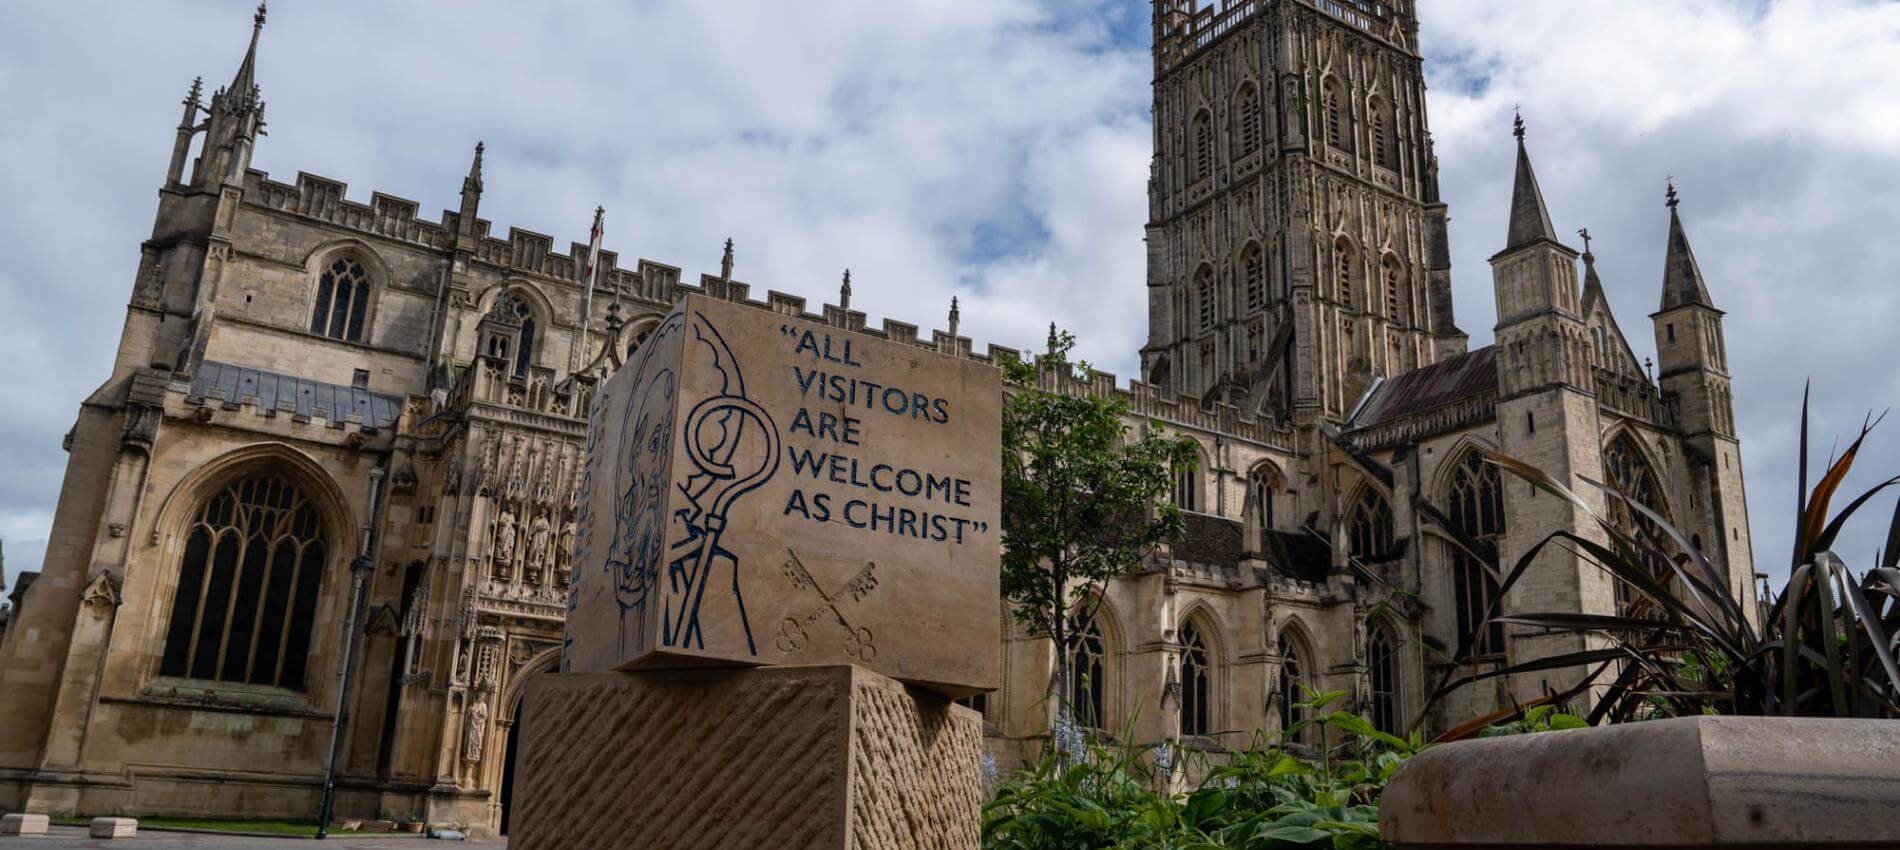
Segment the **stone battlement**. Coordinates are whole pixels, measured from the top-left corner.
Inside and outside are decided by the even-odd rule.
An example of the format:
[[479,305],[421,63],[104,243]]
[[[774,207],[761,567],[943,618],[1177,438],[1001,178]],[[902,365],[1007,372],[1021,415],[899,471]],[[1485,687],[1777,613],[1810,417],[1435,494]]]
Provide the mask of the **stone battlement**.
[[[698,285],[681,283],[681,268],[642,258],[632,270],[617,266],[618,253],[601,250],[602,287],[636,300],[669,305],[689,294],[705,294],[795,318],[829,325],[904,344],[988,363],[1025,355],[1013,347],[990,344],[979,351],[971,338],[890,318],[873,327],[863,312],[823,302],[814,313],[807,297],[766,289],[763,300],[753,297],[749,283],[702,274]],[[377,191],[367,204],[346,199],[347,183],[300,171],[294,185],[272,180],[266,172],[253,169],[247,173],[247,200],[272,211],[313,219],[370,236],[403,242],[428,251],[452,251],[459,222],[458,213],[445,209],[437,222],[417,218],[418,202]],[[1292,445],[1292,430],[1224,403],[1209,403],[1188,394],[1167,395],[1161,387],[1132,379],[1123,387],[1114,373],[1091,370],[1085,379],[1047,371],[1041,386],[1050,391],[1097,397],[1120,396],[1128,401],[1131,413],[1178,427],[1218,433],[1284,449]],[[509,227],[507,240],[489,236],[491,222],[477,218],[475,231],[480,238],[474,259],[485,264],[580,286],[588,246],[575,241],[566,255],[552,250],[553,237],[520,228]],[[500,402],[508,397],[504,388],[496,388],[484,397]],[[574,415],[584,416],[584,408],[576,405]]]

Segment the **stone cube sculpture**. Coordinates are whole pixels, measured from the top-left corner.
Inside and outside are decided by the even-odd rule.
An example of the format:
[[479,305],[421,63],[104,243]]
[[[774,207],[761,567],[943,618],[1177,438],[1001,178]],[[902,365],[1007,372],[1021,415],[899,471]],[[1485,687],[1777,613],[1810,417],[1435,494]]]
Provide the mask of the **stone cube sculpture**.
[[955,697],[991,690],[999,680],[999,618],[1001,376],[990,364],[695,294],[662,321],[594,398],[564,664],[573,673],[722,666],[854,664]]

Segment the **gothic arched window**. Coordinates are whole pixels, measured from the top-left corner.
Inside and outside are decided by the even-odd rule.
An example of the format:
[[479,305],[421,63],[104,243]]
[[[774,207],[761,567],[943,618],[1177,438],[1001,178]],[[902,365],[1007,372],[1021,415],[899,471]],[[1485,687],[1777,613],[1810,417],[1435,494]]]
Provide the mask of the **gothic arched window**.
[[1236,98],[1239,137],[1238,152],[1241,156],[1252,154],[1261,147],[1261,126],[1258,90],[1250,81],[1242,86]]
[[[1659,514],[1663,513],[1658,480],[1644,454],[1626,432],[1613,440],[1604,454],[1604,465],[1610,484],[1623,494]],[[1620,499],[1606,499],[1608,516],[1613,526],[1624,535],[1641,544],[1627,554],[1640,559],[1654,576],[1666,582],[1671,574],[1663,553],[1674,549],[1655,522],[1636,511]],[[1618,609],[1626,609],[1639,598],[1639,594],[1622,579],[1615,581]],[[1620,549],[1626,546],[1619,540],[1616,544]]]
[[1183,511],[1199,511],[1198,497],[1199,485],[1199,466],[1181,465],[1174,469],[1174,481],[1172,491],[1172,502]]
[[1378,731],[1396,735],[1400,733],[1399,704],[1399,685],[1395,642],[1388,628],[1376,624],[1371,627],[1368,655],[1368,665],[1370,692],[1370,720]]
[[[1496,466],[1486,461],[1475,451],[1467,451],[1455,468],[1448,500],[1452,523],[1466,536],[1495,545],[1504,531],[1504,516],[1501,484]],[[1490,565],[1484,564],[1455,545],[1452,550],[1456,620],[1461,635],[1472,635],[1477,655],[1492,655],[1504,652],[1502,624],[1489,622],[1486,613],[1499,596],[1499,585]]]
[[1255,530],[1262,533],[1272,530],[1275,524],[1274,505],[1274,492],[1278,484],[1277,472],[1265,463],[1254,470],[1249,479],[1249,501],[1253,509],[1253,521]]
[[1069,679],[1067,683],[1067,694],[1077,722],[1084,726],[1100,728],[1105,724],[1106,654],[1106,641],[1098,618],[1092,618],[1084,625],[1082,609],[1070,615],[1069,627],[1072,644],[1069,654]]
[[513,373],[518,376],[525,376],[532,364],[536,338],[536,324],[532,309],[524,297],[518,293],[509,293],[504,308],[520,325],[519,339],[514,354]]
[[[1278,651],[1282,658],[1281,667],[1276,689],[1276,697],[1279,703],[1280,728],[1284,734],[1305,718],[1305,709],[1299,704],[1308,699],[1305,691],[1311,687],[1308,682],[1303,658],[1296,642],[1284,633],[1278,641]],[[1287,740],[1293,742],[1304,740],[1303,732],[1291,735]]]
[[1200,326],[1203,331],[1212,330],[1215,324],[1217,315],[1217,304],[1213,269],[1204,265],[1196,275],[1195,295],[1196,299]]
[[1191,621],[1180,629],[1181,656],[1180,673],[1181,678],[1180,731],[1182,735],[1207,735],[1211,730],[1211,662],[1207,645],[1198,628]]
[[362,341],[371,288],[370,277],[360,257],[352,253],[336,255],[320,272],[310,325],[310,332],[356,343]]
[[1388,501],[1371,486],[1362,487],[1359,497],[1352,506],[1348,515],[1348,527],[1349,555],[1362,563],[1372,563],[1388,559],[1394,548],[1393,516]]
[[162,676],[244,683],[302,691],[306,686],[306,669],[321,582],[330,550],[318,508],[288,479],[268,472],[246,477],[215,492],[200,507],[188,528],[160,666]]
[[1349,153],[1352,149],[1349,107],[1346,103],[1343,86],[1336,77],[1328,77],[1324,83],[1323,104],[1327,141],[1333,146]]
[[1193,151],[1193,180],[1198,181],[1210,177],[1213,167],[1215,154],[1213,129],[1211,123],[1211,116],[1205,109],[1194,115],[1191,128]]
[[1258,243],[1250,243],[1242,251],[1241,268],[1248,312],[1255,312],[1264,308],[1266,297],[1266,282],[1267,270],[1264,254]]
[[1388,255],[1382,263],[1382,273],[1385,295],[1386,316],[1395,322],[1401,319],[1404,300],[1403,272],[1396,258]]
[[1396,138],[1396,118],[1382,97],[1375,97],[1368,103],[1368,117],[1370,141],[1374,163],[1383,168],[1396,169],[1398,165]]
[[1335,250],[1335,284],[1339,301],[1343,309],[1352,310],[1353,302],[1355,252],[1351,243],[1345,237],[1336,241]]

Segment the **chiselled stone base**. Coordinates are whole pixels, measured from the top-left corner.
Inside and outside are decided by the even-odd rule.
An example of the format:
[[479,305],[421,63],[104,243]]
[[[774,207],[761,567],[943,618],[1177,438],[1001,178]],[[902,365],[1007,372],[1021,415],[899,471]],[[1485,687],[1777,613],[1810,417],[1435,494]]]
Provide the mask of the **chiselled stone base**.
[[982,734],[977,713],[857,667],[832,666],[662,673],[546,674],[529,683],[522,715],[533,718],[520,745],[510,842],[515,850],[695,850],[699,848],[773,848],[777,850],[974,850],[979,846]]
[[1421,753],[1394,777],[1380,801],[1383,840],[1402,850],[1561,850],[1600,848],[1774,850],[1900,847],[1900,724],[1893,721],[1709,716],[1497,738],[1445,745]]

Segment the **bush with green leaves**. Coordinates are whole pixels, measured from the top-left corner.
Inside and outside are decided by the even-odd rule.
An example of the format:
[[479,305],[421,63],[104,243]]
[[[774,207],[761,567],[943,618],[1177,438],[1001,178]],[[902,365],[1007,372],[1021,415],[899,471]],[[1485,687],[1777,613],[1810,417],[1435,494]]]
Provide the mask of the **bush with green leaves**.
[[[1388,781],[1422,745],[1416,736],[1406,739],[1380,732],[1354,713],[1326,709],[1346,695],[1342,691],[1314,695],[1305,705],[1307,718],[1272,740],[1257,732],[1246,749],[1208,753],[1163,745],[1143,748],[1105,744],[1070,726],[1058,727],[1043,761],[1000,785],[984,812],[983,846],[989,850],[1278,850],[1282,848],[1331,848],[1357,850],[1385,847],[1379,839],[1377,801]],[[1200,773],[1203,777],[1191,790],[1174,790],[1180,773]],[[1304,738],[1316,740],[1310,747],[1289,743]]]

